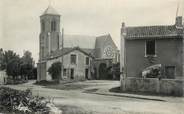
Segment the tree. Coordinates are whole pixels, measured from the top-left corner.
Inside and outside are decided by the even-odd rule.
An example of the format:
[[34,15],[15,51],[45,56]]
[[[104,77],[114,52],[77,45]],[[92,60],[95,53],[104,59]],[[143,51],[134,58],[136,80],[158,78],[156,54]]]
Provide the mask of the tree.
[[32,71],[33,73],[33,75],[32,79],[37,79],[37,67],[34,67]]
[[53,80],[55,80],[59,83],[60,82],[61,70],[61,66],[62,66],[61,62],[55,62],[55,64],[54,62],[48,70],[49,74],[51,75]]
[[3,61],[3,57],[4,53],[2,48],[0,48],[0,70],[4,70],[3,65],[2,67]]
[[25,51],[24,54],[21,59],[24,65],[25,64],[29,64],[33,66],[34,66],[34,62],[32,57],[32,53],[29,51]]
[[22,76],[27,79],[29,79],[27,78],[31,79],[33,75],[34,62],[32,57],[32,53],[28,51],[25,51],[24,54],[21,59],[21,76]]
[[33,72],[33,66],[29,64],[21,64],[20,69],[20,73],[22,77],[23,78],[27,80],[27,79],[32,77],[33,73],[32,70]]
[[1,70],[5,70],[6,69],[7,71],[7,64],[14,59],[20,59],[19,56],[20,55],[18,55],[14,52],[11,50],[7,50],[9,51],[4,51],[4,52],[1,51],[2,54],[3,52],[1,65]]
[[16,80],[14,79],[18,79],[17,78],[20,74],[20,66],[21,62],[20,64],[20,59],[16,58],[18,59],[12,59],[12,60],[8,62],[6,71],[8,76],[12,76],[14,81]]

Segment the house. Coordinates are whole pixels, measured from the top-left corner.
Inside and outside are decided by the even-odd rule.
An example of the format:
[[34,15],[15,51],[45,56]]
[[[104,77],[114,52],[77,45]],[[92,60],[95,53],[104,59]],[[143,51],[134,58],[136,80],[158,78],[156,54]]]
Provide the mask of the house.
[[73,79],[77,80],[92,79],[106,79],[106,72],[103,71],[109,68],[115,63],[119,62],[119,52],[110,34],[99,36],[77,35],[70,35],[62,33],[62,35],[61,36],[60,27],[60,14],[51,6],[49,6],[40,17],[41,33],[40,31],[39,42],[39,61],[37,65],[38,69],[37,71],[38,73],[37,79],[38,81],[45,80],[51,80],[51,76],[48,73],[48,69],[54,62],[58,62],[58,61],[63,63],[63,72],[61,79]]
[[[42,62],[42,64],[45,64],[45,68],[48,69],[54,62],[58,62],[58,61],[62,62],[62,56],[63,58],[63,77],[61,78],[65,79],[69,79],[82,80],[89,79],[90,77],[90,73],[91,69],[90,62],[91,62],[93,58],[94,57],[84,51],[78,47],[73,47],[75,48],[65,48],[55,52],[47,58],[47,60]],[[47,71],[45,71],[46,75],[46,77],[37,77],[42,79],[37,79],[40,80],[52,80],[51,76],[49,75]],[[79,66],[81,67],[78,67]]]
[[[121,89],[124,91],[133,91],[138,92],[136,91],[156,93],[170,94],[168,95],[175,94],[179,95],[183,94],[184,67],[184,32],[182,20],[182,16],[177,16],[176,19],[175,24],[171,25],[146,26],[135,26],[137,27],[130,26],[126,26],[124,22],[122,25],[121,32],[121,68],[123,67],[123,74],[121,77]],[[154,65],[161,65],[161,76],[154,78],[146,78],[142,77],[142,72],[147,68]]]

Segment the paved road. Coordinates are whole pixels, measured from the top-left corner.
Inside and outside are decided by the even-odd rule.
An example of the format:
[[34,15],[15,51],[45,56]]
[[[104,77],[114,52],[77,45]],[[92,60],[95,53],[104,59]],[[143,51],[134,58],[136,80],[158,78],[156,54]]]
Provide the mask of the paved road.
[[89,90],[93,90],[97,89],[99,90],[108,89],[119,86],[119,81],[87,81],[83,82],[77,82],[74,84],[88,85],[88,86],[82,89],[68,90],[62,90],[50,89],[40,86],[32,85],[33,81],[26,84],[23,84],[9,87],[20,89],[32,88],[33,92],[33,94],[50,98],[54,98],[53,102],[59,107],[71,107],[71,109],[75,109],[74,112],[78,109],[82,110],[87,114],[89,111],[89,114],[184,114],[184,102],[183,98],[178,98],[170,97],[171,100],[165,101],[167,102],[159,101],[154,101],[148,100],[138,99],[123,97],[111,96],[101,95],[86,93],[83,91]]

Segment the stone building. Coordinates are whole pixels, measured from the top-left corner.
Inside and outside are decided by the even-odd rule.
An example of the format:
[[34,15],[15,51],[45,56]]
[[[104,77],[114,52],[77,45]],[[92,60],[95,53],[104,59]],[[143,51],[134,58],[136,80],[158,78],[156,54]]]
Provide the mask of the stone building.
[[[119,52],[114,42],[109,34],[96,37],[97,36],[77,35],[69,35],[62,33],[63,37],[61,36],[60,27],[60,16],[53,7],[49,6],[40,17],[41,29],[41,31],[39,39],[40,44],[39,49],[40,49],[39,56],[39,61],[37,65],[38,67],[38,81],[45,80],[50,80],[51,78],[48,73],[47,71],[50,66],[55,62],[59,61],[64,63],[63,64],[63,75],[62,79],[74,79],[78,80],[91,79],[104,79],[106,78],[103,73],[104,69],[106,69],[111,66],[112,66],[113,63],[117,63],[119,60]],[[63,57],[63,61],[62,62],[62,57]],[[63,47],[62,49],[62,45],[63,43]]]
[[[176,19],[175,24],[171,25],[146,26],[128,27],[123,23],[121,30],[121,67],[124,67],[124,74],[121,78],[122,90],[125,91],[138,91],[158,93],[169,94],[175,94],[179,95],[183,94],[184,67],[184,32],[182,20],[182,16],[177,16]],[[142,75],[143,70],[152,65],[157,65],[161,65],[161,73],[159,78],[143,78]],[[150,63],[150,56],[152,60],[152,63]]]

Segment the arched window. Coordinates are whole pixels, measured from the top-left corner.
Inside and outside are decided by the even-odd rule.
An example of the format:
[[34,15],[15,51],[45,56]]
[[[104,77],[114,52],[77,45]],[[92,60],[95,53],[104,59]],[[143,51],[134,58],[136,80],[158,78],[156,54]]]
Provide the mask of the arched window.
[[45,31],[45,22],[43,20],[41,23],[41,27],[42,31]]
[[51,23],[51,31],[56,31],[56,21],[54,19]]

